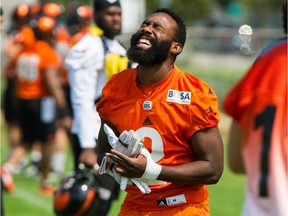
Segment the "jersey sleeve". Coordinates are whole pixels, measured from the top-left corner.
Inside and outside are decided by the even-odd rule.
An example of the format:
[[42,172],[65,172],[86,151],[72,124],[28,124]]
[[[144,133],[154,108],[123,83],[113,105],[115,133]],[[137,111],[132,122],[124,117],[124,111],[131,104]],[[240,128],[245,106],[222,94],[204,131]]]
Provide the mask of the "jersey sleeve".
[[228,93],[224,99],[223,104],[223,110],[229,115],[239,122],[248,105],[249,105],[251,101],[251,97],[250,96],[249,91],[244,91],[242,90],[243,82],[242,82],[240,83],[239,83]]
[[[122,97],[121,101],[125,101],[128,102],[127,95],[130,94],[127,85],[123,87],[123,83],[128,82],[132,81],[131,80],[130,76],[136,76],[134,72],[132,71],[136,68],[130,68],[118,73],[113,75],[108,78],[108,80],[102,90],[102,92],[101,99],[99,103],[97,103],[97,113],[98,111],[100,117],[104,119],[109,121],[110,117],[111,117],[110,112],[110,110],[117,109],[118,109],[117,104],[118,103],[115,104],[114,98],[117,97],[118,99]],[[121,80],[121,82],[118,81]],[[130,75],[133,74],[135,75]],[[117,96],[114,95],[116,94]]]
[[[280,94],[282,94],[283,85],[286,83],[282,82],[283,76],[279,75],[280,71],[283,71],[283,68],[287,68],[287,60],[285,55],[281,54],[286,52],[286,44],[281,44],[277,45],[278,49],[274,49],[273,51],[267,52],[265,56],[262,56],[256,60],[250,68],[242,79],[230,90],[226,96],[223,101],[223,110],[237,121],[240,122],[242,118],[245,114],[249,108],[251,103],[253,102],[256,91],[261,93],[263,97],[267,96],[269,92],[277,92]],[[273,58],[273,61],[268,60]],[[277,76],[274,75],[277,73]]]
[[190,115],[192,119],[190,119],[191,124],[192,126],[191,130],[190,135],[192,135],[197,131],[202,129],[209,128],[217,126],[219,121],[220,121],[220,113],[218,107],[218,100],[217,96],[214,92],[210,86],[203,82],[202,84],[200,81],[200,88],[196,92],[192,92],[192,107],[190,110]]
[[106,120],[110,119],[109,118],[109,113],[107,113],[107,110],[109,110],[110,103],[107,103],[108,100],[109,102],[110,86],[113,85],[114,80],[112,75],[108,80],[104,87],[103,86],[102,92],[101,99],[99,103],[97,103],[96,109],[99,114],[100,117]]
[[60,57],[56,51],[51,47],[48,44],[44,43],[40,43],[38,47],[41,58],[41,64],[40,66],[42,70],[42,68],[51,67],[60,67],[61,65],[61,61]]

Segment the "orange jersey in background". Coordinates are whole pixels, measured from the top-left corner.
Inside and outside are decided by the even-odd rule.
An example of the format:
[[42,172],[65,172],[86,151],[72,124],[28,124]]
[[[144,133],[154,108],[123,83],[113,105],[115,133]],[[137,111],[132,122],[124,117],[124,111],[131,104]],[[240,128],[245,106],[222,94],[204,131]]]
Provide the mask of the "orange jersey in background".
[[51,67],[60,67],[61,63],[60,57],[52,47],[47,43],[43,41],[36,41],[32,46],[26,47],[23,50],[20,54],[17,60],[17,94],[19,98],[24,99],[39,99],[49,94],[44,80],[44,69]]
[[[213,91],[207,84],[195,77],[187,73],[180,70],[174,65],[173,71],[151,91],[150,85],[145,96],[145,86],[141,86],[142,92],[137,84],[136,78],[137,72],[137,68],[129,69],[112,76],[109,80],[104,88],[101,100],[97,105],[97,110],[102,118],[112,123],[118,129],[119,133],[131,129],[144,138],[144,144],[151,154],[153,160],[159,164],[167,166],[174,166],[195,161],[196,159],[193,152],[193,143],[191,147],[188,141],[193,134],[199,130],[216,126],[220,119],[217,98]],[[169,182],[162,182],[162,184],[157,183],[150,186],[152,193],[143,195],[136,186],[127,186],[127,195],[124,204],[133,208],[141,210],[148,210],[167,208],[161,206],[161,199],[176,196],[185,197],[187,203],[196,203],[204,201],[208,196],[208,192],[205,185],[181,184],[177,184]]]
[[35,41],[34,33],[33,32],[32,28],[28,26],[23,26],[19,31],[19,32],[14,35],[7,35],[5,38],[5,45],[4,52],[6,59],[4,70],[4,74],[5,78],[10,79],[14,79],[15,77],[15,72],[16,62],[19,55],[24,48],[24,47],[31,46]]
[[224,101],[223,109],[239,123],[245,134],[245,139],[242,144],[242,155],[246,172],[248,176],[247,185],[245,210],[250,211],[249,215],[263,215],[259,211],[270,212],[269,215],[287,215],[288,174],[287,159],[287,145],[288,141],[287,128],[287,40],[286,40],[256,60],[249,71],[241,81],[229,92]]

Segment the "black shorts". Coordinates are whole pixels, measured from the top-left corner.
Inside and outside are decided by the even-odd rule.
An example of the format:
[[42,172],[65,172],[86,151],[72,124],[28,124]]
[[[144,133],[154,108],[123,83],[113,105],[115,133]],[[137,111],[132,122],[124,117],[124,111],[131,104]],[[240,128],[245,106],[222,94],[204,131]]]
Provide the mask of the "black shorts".
[[72,117],[73,117],[72,106],[70,94],[70,86],[68,85],[64,85],[62,86],[64,93],[67,105],[68,108],[70,113],[71,113]]
[[15,80],[8,79],[7,81],[5,91],[4,89],[3,102],[4,117],[7,123],[14,123],[18,122],[19,116],[19,100],[16,95],[16,87]]
[[[54,138],[55,130],[55,111],[56,113],[55,105],[46,103],[46,104],[43,103],[44,99],[29,100],[25,100],[19,99],[19,115],[20,127],[22,131],[23,135],[22,139],[23,143],[31,145],[35,141],[45,142],[50,141]],[[47,113],[44,112],[49,112]],[[29,147],[31,146],[26,146]]]

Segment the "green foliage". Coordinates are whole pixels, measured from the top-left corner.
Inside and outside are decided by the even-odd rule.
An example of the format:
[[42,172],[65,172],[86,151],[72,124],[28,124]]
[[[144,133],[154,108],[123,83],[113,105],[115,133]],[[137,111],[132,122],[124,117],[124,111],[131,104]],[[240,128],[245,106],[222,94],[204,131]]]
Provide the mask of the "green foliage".
[[280,23],[281,21],[281,0],[264,0],[266,1],[260,0],[252,0],[254,1],[248,0],[241,0],[239,1],[243,4],[246,9],[246,13],[247,19],[252,21],[251,22],[253,23],[253,27],[264,27],[269,23],[273,22],[275,26],[275,23]]
[[160,7],[168,7],[173,8],[173,10],[181,15],[185,21],[187,25],[190,25],[194,23],[198,20],[204,17],[208,16],[209,12],[211,12],[211,8],[213,7],[213,1],[211,0],[204,0],[206,1],[200,0],[192,0],[194,1],[188,0],[173,0],[167,1],[151,0],[147,0],[147,14],[149,14],[155,10]]

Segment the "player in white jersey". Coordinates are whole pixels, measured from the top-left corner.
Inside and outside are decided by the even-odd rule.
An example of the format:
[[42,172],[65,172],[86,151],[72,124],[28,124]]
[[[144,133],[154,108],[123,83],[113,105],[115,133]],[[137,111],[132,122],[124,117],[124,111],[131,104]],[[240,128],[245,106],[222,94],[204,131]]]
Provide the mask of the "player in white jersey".
[[[122,23],[120,0],[94,0],[93,4],[94,8],[94,23],[103,30],[103,36],[94,35],[89,32],[77,43],[71,48],[66,57],[65,62],[68,69],[71,92],[71,98],[73,110],[72,138],[72,142],[75,160],[75,170],[81,162],[88,167],[95,167],[97,160],[96,147],[98,136],[98,132],[100,128],[100,119],[95,106],[101,95],[102,89],[108,78],[105,66],[105,62],[108,55],[112,53],[121,56],[126,56],[126,50],[115,37],[121,33],[121,21]],[[99,177],[100,181],[100,187],[104,188],[104,193],[102,194],[100,189],[100,202],[97,208],[97,215],[106,215],[109,209],[112,200],[118,197],[119,189],[118,183],[113,179],[104,175]],[[128,59],[126,65],[128,68]]]

